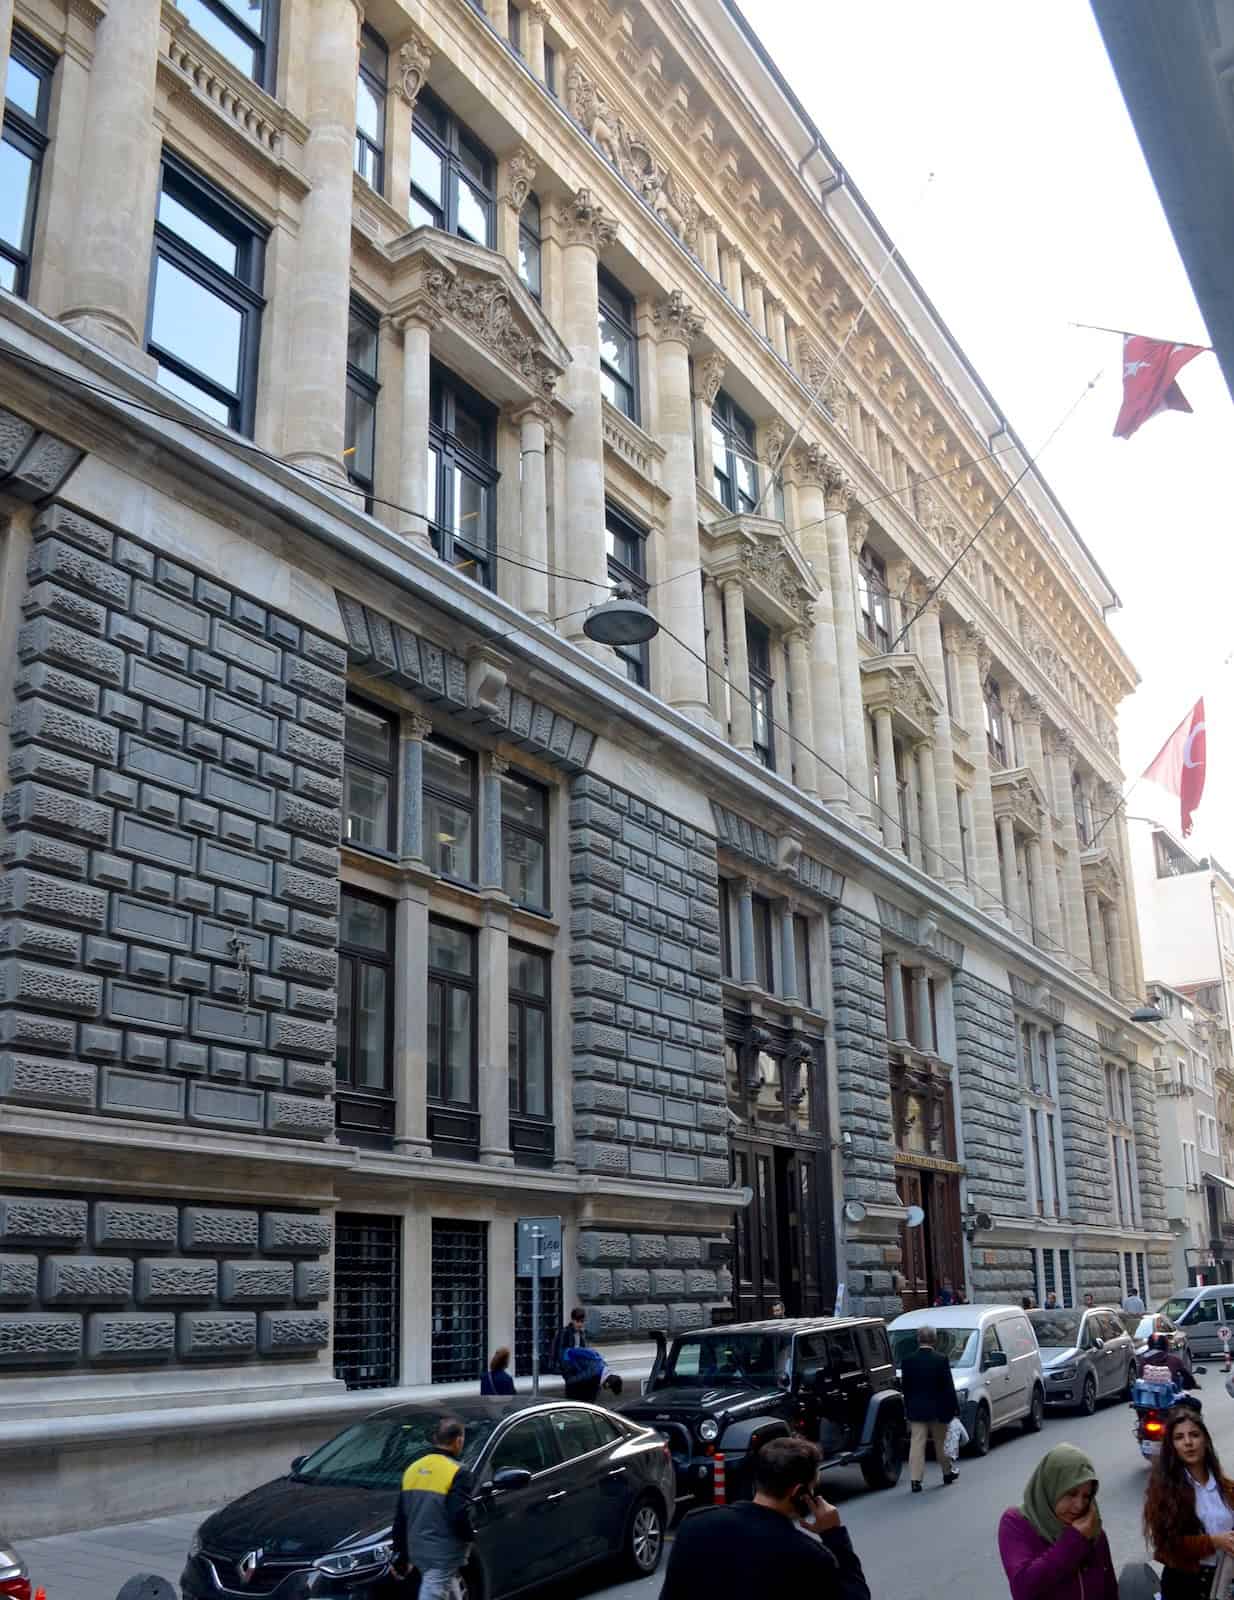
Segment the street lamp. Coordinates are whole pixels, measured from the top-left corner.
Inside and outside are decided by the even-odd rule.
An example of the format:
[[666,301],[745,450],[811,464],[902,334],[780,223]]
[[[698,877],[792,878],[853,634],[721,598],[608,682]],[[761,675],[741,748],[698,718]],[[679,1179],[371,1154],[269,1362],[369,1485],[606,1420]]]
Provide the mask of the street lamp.
[[594,608],[584,620],[583,631],[587,638],[597,643],[610,646],[636,645],[646,643],[658,634],[660,625],[648,608],[636,599],[632,591],[626,588],[618,588],[611,599]]
[[1147,1003],[1136,1008],[1129,1016],[1129,1020],[1134,1023],[1157,1023],[1164,1020],[1163,1013],[1153,1003]]

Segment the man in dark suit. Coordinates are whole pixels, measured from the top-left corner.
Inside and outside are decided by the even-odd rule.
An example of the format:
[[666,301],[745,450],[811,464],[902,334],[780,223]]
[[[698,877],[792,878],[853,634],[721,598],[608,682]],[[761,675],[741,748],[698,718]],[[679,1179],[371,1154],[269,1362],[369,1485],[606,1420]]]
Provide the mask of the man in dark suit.
[[901,1378],[906,1416],[910,1424],[911,1438],[909,1463],[912,1493],[921,1492],[927,1439],[933,1439],[936,1459],[942,1469],[944,1487],[954,1483],[959,1476],[955,1462],[946,1455],[946,1436],[948,1424],[958,1413],[958,1403],[948,1358],[936,1349],[937,1337],[934,1327],[922,1326],[917,1329],[917,1349],[904,1357],[901,1366]]

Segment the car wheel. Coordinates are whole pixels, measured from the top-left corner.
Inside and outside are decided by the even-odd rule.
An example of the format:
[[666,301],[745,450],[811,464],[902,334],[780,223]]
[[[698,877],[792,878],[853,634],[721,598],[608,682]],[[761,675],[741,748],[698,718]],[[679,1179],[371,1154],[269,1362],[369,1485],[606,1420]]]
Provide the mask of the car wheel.
[[1122,1392],[1121,1398],[1129,1400],[1131,1396],[1133,1386],[1137,1380],[1137,1367],[1133,1364],[1128,1367],[1126,1382],[1125,1386]]
[[1035,1433],[1041,1431],[1043,1425],[1045,1404],[1043,1390],[1038,1386],[1034,1386],[1030,1410],[1023,1423],[1023,1428],[1026,1433]]
[[891,1488],[898,1482],[902,1473],[904,1454],[900,1432],[896,1427],[885,1423],[878,1428],[869,1456],[861,1462],[861,1471],[867,1487],[874,1490]]
[[1097,1388],[1094,1376],[1090,1373],[1085,1377],[1079,1409],[1081,1414],[1087,1416],[1092,1416],[1095,1412],[1097,1405]]
[[654,1574],[660,1563],[664,1547],[665,1519],[659,1503],[651,1497],[645,1497],[635,1504],[628,1519],[621,1557],[623,1568],[632,1578],[644,1578]]
[[983,1403],[978,1406],[969,1443],[968,1450],[972,1456],[981,1457],[989,1453],[991,1438],[991,1417],[988,1407]]

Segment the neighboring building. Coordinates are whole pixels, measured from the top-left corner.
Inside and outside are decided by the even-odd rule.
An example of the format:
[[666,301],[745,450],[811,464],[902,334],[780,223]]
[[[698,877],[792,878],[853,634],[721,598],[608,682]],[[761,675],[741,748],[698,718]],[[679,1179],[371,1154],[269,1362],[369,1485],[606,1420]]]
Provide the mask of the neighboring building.
[[[1148,1034],[1125,1021],[1144,994],[1113,718],[1136,676],[1104,621],[1118,598],[1042,480],[1030,471],[1003,417],[911,276],[894,266],[838,361],[887,241],[735,9],[687,0],[652,6],[414,4],[263,0],[240,13],[216,0],[27,0],[13,28],[4,130],[8,284],[0,309],[0,744],[6,783],[0,922],[0,1500],[23,1531],[219,1498],[268,1472],[388,1387],[473,1384],[494,1345],[531,1367],[530,1283],[514,1275],[517,1218],[561,1215],[566,1253],[545,1322],[579,1299],[604,1350],[636,1370],[656,1334],[770,1308],[894,1313],[956,1283],[972,1299],[1166,1292],[1171,1282]],[[615,652],[585,638],[584,617],[617,584],[644,596],[663,631]]]

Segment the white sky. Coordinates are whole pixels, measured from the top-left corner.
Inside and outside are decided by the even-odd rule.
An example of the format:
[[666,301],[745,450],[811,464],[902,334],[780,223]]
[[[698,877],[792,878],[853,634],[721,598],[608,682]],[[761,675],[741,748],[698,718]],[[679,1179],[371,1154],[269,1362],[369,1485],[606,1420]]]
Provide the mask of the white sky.
[[[1205,695],[1209,755],[1205,796],[1189,846],[1234,868],[1234,669],[1220,665],[1234,647],[1229,618],[1234,569],[1228,477],[1234,465],[1234,410],[1214,355],[1196,357],[1179,380],[1195,414],[1157,416],[1128,442],[1111,437],[1121,398],[1121,342],[1115,337],[1070,328],[1075,320],[1205,345],[1209,341],[1087,0],[927,0],[742,0],[744,12],[1028,448],[1036,449],[1099,369],[1103,379],[1041,458],[1041,469],[1123,602],[1109,623],[1144,680],[1119,714],[1123,765],[1130,781],[1143,770],[1201,692]],[[1128,813],[1155,816],[1178,832],[1178,802],[1150,785],[1130,793]]]

